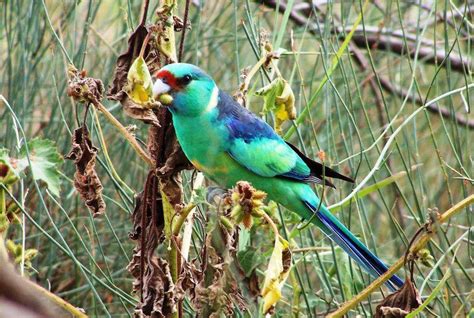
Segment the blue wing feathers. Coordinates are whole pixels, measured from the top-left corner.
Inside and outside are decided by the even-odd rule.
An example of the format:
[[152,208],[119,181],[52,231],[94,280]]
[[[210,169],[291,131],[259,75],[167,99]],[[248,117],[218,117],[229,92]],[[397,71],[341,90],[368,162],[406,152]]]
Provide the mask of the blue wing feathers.
[[[328,210],[324,211],[325,207],[321,206],[320,210],[316,212],[316,207],[305,200],[305,204],[315,213],[317,217],[323,224],[326,228],[322,228],[325,233],[342,248],[359,264],[369,273],[375,277],[379,277],[388,270],[388,267],[353,235],[350,232],[347,228],[334,217],[330,213]],[[397,276],[393,275],[386,283],[389,288],[394,291],[403,285],[403,281]]]
[[219,113],[217,119],[219,121],[224,121],[227,125],[232,138],[242,139],[249,142],[257,138],[279,139],[280,138],[267,123],[256,116],[244,107],[240,106],[233,98],[221,90],[219,93],[219,100],[218,105]]

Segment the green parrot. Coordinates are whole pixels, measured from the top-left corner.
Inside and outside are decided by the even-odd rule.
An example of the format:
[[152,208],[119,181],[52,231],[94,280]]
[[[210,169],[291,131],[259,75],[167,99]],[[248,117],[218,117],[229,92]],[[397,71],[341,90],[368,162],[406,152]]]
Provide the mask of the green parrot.
[[[315,224],[331,239],[344,250],[371,275],[378,277],[387,271],[387,266],[379,259],[361,242],[328,210],[311,188],[311,182],[333,186],[325,177],[339,178],[346,181],[353,182],[351,178],[342,175],[306,157],[294,146],[284,141],[269,125],[239,104],[231,97],[219,89],[213,79],[197,66],[183,63],[174,63],[164,67],[157,72],[152,92],[156,98],[164,94],[170,94],[173,100],[168,106],[179,143],[190,162],[207,177],[223,187],[230,188],[242,180],[250,182],[254,187],[267,193],[268,197]],[[395,274],[386,283],[392,291],[403,286],[403,281]]]

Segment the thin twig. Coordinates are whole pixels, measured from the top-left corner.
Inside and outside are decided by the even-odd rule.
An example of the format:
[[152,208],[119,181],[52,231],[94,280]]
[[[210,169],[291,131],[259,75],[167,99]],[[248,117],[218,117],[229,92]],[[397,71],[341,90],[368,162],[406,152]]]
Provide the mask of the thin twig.
[[183,26],[182,33],[180,41],[179,51],[178,60],[180,62],[182,62],[183,53],[184,49],[184,43],[186,32],[188,20],[188,16],[189,10],[190,0],[186,0],[185,4],[185,8],[183,20]]
[[142,11],[140,23],[140,24],[138,25],[143,26],[145,25],[148,12],[149,4],[149,0],[144,0],[142,8]]

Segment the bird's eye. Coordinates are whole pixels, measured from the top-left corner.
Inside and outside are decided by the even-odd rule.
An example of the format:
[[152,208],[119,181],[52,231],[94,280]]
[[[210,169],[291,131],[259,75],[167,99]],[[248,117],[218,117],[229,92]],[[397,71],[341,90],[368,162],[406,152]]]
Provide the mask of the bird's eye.
[[163,77],[162,79],[161,77],[161,81],[165,84],[169,83],[168,82],[167,78],[166,77]]
[[189,84],[192,80],[192,77],[189,75],[185,75],[184,77],[183,75],[182,82],[185,85]]

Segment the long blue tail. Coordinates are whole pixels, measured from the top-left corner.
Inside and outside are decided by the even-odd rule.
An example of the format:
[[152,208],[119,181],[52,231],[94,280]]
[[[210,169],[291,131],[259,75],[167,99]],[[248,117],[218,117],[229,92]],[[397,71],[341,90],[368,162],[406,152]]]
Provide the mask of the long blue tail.
[[[370,274],[375,277],[379,277],[388,270],[388,267],[348,230],[336,217],[332,215],[328,209],[322,204],[317,212],[317,208],[305,200],[305,205],[315,213],[317,218],[316,223],[319,221],[323,224],[322,231],[336,243]],[[401,288],[404,281],[394,274],[385,284],[393,291],[397,290],[397,287]]]

